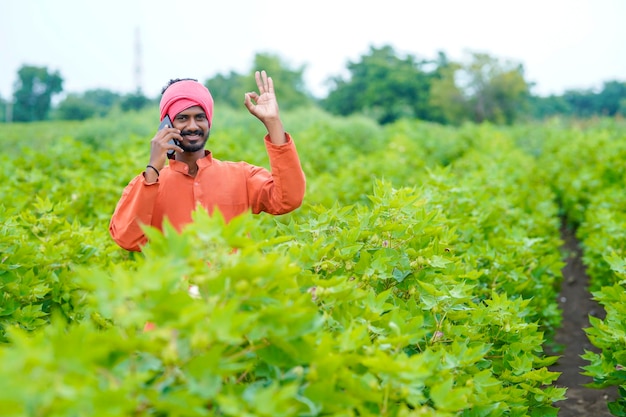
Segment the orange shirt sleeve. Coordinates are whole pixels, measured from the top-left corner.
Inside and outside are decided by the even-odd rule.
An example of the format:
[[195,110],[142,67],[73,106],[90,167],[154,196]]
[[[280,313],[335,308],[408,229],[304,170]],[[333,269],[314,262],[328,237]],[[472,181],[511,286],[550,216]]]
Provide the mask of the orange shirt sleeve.
[[289,213],[301,206],[305,195],[306,181],[295,145],[289,134],[287,134],[287,143],[280,145],[276,145],[271,142],[268,135],[265,136],[265,143],[270,163],[271,175],[268,179],[265,174],[267,170],[255,169],[250,176],[248,182],[250,206],[253,213],[265,212],[276,215]]
[[160,184],[158,182],[149,184],[145,181],[143,173],[135,177],[125,188],[112,216],[109,227],[110,234],[114,241],[121,247],[130,251],[141,251],[141,246],[145,245],[147,240],[141,226],[151,224],[154,204],[157,197]]

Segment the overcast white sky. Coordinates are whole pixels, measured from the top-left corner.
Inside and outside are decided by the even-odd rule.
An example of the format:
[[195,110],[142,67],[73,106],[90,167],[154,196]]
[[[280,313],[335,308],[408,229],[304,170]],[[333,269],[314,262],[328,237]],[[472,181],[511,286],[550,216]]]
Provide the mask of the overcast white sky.
[[536,83],[535,94],[562,93],[565,89],[599,87],[607,80],[626,81],[626,0],[526,0],[522,1],[490,0],[318,0],[312,3],[289,0],[187,0],[183,1],[145,0],[4,0],[0,13],[0,98],[11,98],[18,69],[24,64],[42,66],[62,74],[65,92],[82,92],[88,89],[104,88],[125,94],[137,88],[135,42],[138,31],[141,47],[141,88],[147,96],[157,96],[167,80],[178,77],[193,77],[203,81],[218,74],[249,72],[255,53],[266,52],[276,54],[293,69],[306,65],[304,74],[308,89],[318,96],[326,95],[325,80],[330,76],[344,75],[347,61],[356,61],[373,46],[391,45],[399,55],[410,54],[420,58],[435,58],[438,51],[444,51],[451,59],[464,60],[468,51],[485,52],[503,60],[513,60],[524,64],[527,80]]

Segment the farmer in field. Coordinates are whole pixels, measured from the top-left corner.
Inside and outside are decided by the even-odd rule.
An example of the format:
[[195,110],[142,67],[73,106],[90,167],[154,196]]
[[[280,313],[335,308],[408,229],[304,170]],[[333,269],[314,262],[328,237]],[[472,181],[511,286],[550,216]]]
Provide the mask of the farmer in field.
[[130,181],[124,190],[111,218],[109,230],[112,237],[119,246],[130,251],[140,251],[147,239],[142,230],[142,225],[150,225],[160,229],[166,217],[178,231],[191,221],[191,213],[199,204],[211,214],[218,209],[227,221],[247,211],[257,214],[263,212],[277,215],[289,213],[302,205],[305,189],[305,178],[294,142],[289,134],[285,132],[280,116],[272,79],[263,71],[254,75],[259,92],[246,92],[244,103],[248,110],[263,123],[268,132],[264,139],[272,171],[244,162],[219,161],[205,148],[212,124],[213,100],[208,88],[195,80],[185,79],[172,80],[163,90],[160,105],[160,117],[162,121],[168,116],[171,120],[171,125],[158,131],[151,141],[150,158],[145,170]]

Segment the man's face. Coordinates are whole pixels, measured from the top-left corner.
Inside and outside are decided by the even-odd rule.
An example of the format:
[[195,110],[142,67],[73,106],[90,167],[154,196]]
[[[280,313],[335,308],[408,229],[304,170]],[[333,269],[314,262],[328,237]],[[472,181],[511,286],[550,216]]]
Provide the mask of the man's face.
[[199,106],[193,106],[177,114],[172,121],[174,127],[180,130],[183,141],[178,145],[186,152],[195,152],[204,149],[206,143],[208,139],[210,127],[207,117],[203,109]]

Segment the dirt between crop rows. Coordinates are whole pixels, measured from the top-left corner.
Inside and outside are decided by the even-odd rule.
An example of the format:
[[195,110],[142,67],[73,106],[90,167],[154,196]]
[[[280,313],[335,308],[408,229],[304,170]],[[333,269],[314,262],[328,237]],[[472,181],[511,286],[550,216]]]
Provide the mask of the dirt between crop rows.
[[573,230],[565,225],[562,228],[563,250],[566,255],[566,264],[563,269],[563,281],[559,297],[559,304],[563,313],[562,325],[555,335],[555,342],[565,348],[560,352],[561,358],[550,370],[562,373],[556,383],[560,387],[567,387],[566,400],[554,404],[560,409],[558,417],[608,417],[612,416],[606,404],[617,399],[617,387],[612,387],[600,390],[583,386],[592,381],[591,377],[582,375],[582,367],[590,364],[580,356],[586,351],[599,351],[590,342],[583,329],[589,327],[589,316],[604,318],[605,313],[601,305],[593,300],[588,288],[589,279],[581,258],[581,250]]

